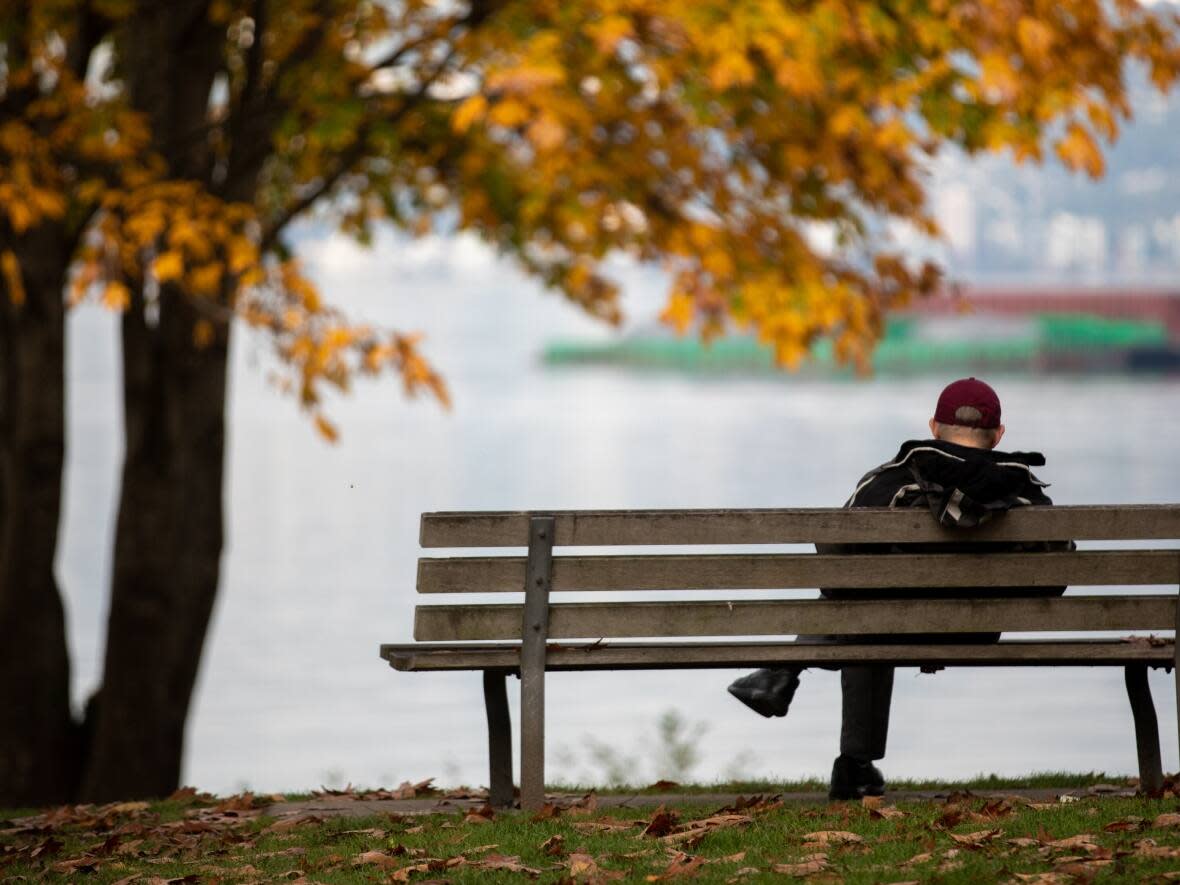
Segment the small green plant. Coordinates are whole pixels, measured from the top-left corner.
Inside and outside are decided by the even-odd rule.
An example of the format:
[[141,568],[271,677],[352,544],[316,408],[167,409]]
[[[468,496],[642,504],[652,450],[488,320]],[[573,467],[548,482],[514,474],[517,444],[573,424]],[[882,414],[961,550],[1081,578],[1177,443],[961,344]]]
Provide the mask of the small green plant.
[[[581,770],[576,777],[579,783],[615,788],[627,785],[641,785],[657,780],[684,782],[689,780],[702,758],[701,741],[708,731],[708,724],[702,721],[691,722],[675,709],[669,708],[657,717],[652,734],[642,737],[637,747],[631,751],[587,735],[583,740],[584,749],[581,754],[566,747],[560,748],[555,752],[555,762],[567,773],[583,765],[593,770]],[[744,751],[734,758],[744,766],[752,756]]]

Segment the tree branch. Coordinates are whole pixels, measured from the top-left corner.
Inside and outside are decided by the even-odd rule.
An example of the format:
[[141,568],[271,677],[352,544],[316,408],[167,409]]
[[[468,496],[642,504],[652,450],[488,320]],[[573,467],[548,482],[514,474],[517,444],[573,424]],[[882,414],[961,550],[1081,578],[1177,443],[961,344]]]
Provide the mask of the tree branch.
[[[355,140],[342,153],[334,169],[320,179],[308,192],[281,211],[273,222],[264,231],[261,244],[263,252],[272,247],[281,233],[291,221],[308,209],[324,196],[366,155],[367,138],[375,123],[380,122],[375,118],[371,118],[358,126]],[[399,122],[426,97],[427,93],[450,64],[457,52],[457,47],[452,45],[444,57],[413,93],[408,95],[392,116],[380,121],[393,125]]]

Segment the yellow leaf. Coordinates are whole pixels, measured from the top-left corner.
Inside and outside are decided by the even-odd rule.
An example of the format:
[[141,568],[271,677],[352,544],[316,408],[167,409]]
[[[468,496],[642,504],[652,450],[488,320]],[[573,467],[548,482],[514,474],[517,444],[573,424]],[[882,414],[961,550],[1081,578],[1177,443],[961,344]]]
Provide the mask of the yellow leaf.
[[829,122],[829,130],[838,137],[845,137],[857,129],[865,119],[865,115],[859,107],[852,105],[842,105],[832,116]]
[[564,144],[566,139],[566,132],[564,127],[556,118],[549,114],[542,114],[527,128],[526,135],[532,144],[540,151],[545,152],[554,150]]
[[258,251],[254,243],[245,237],[236,236],[231,238],[227,246],[228,259],[227,263],[230,271],[235,274],[240,274],[257,261]]
[[1057,143],[1055,149],[1062,162],[1069,168],[1075,170],[1083,169],[1093,178],[1100,178],[1104,171],[1104,162],[1102,154],[1088,131],[1076,122],[1069,125],[1066,135]]
[[675,292],[670,296],[667,304],[660,315],[660,320],[671,326],[680,334],[686,332],[690,325],[694,315],[694,301],[691,296],[681,292]]
[[595,43],[598,50],[604,54],[613,53],[618,43],[634,34],[634,30],[630,20],[620,15],[609,15],[599,22],[587,27],[587,31]]
[[511,128],[515,127],[527,121],[531,115],[529,106],[515,99],[509,98],[497,102],[492,108],[488,116],[489,121],[496,125]]
[[996,52],[985,54],[980,60],[980,81],[985,91],[994,93],[999,99],[1010,100],[1019,92],[1020,85],[1019,80],[1009,61],[1003,54]]
[[188,278],[190,288],[197,294],[211,296],[218,294],[222,276],[222,264],[214,262],[200,266],[189,271]]
[[458,133],[464,133],[476,122],[483,118],[487,111],[488,103],[486,97],[481,94],[475,94],[464,100],[456,109],[451,121],[452,130]]
[[1048,54],[1053,44],[1053,32],[1051,28],[1035,18],[1023,15],[1018,21],[1017,30],[1018,39],[1022,50],[1027,57],[1040,65],[1048,63]]
[[736,51],[728,51],[721,55],[710,69],[709,74],[710,83],[716,90],[723,91],[733,86],[747,85],[755,79],[755,70],[749,59],[743,53]]
[[789,92],[803,98],[813,98],[822,95],[825,89],[825,82],[822,72],[816,63],[805,63],[793,58],[784,58],[777,66],[775,72],[775,80],[777,84]]
[[0,255],[0,272],[3,276],[11,303],[16,306],[22,306],[26,300],[26,294],[18,261],[14,253],[9,250],[5,250]]
[[157,256],[152,265],[152,272],[158,282],[163,283],[181,278],[184,271],[184,264],[182,255],[175,251],[166,251]]
[[328,442],[337,442],[339,435],[337,427],[321,415],[317,414],[314,419],[316,429]]
[[30,190],[30,200],[40,213],[50,218],[59,219],[65,215],[67,207],[66,198],[58,192],[37,188]]
[[127,285],[120,281],[115,280],[108,283],[104,289],[102,299],[103,305],[112,310],[123,311],[130,307],[131,294]]
[[10,223],[15,233],[22,234],[30,227],[34,220],[34,214],[27,204],[21,199],[8,200],[6,207]]

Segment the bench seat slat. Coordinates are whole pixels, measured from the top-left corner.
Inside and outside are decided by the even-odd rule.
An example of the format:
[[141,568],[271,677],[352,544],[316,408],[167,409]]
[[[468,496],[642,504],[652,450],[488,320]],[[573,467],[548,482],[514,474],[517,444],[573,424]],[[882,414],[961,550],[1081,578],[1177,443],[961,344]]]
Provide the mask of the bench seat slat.
[[[669,637],[977,632],[999,632],[1172,630],[1176,622],[1176,596],[1110,596],[1060,598],[855,601],[822,601],[816,600],[588,603],[551,604],[549,634],[553,639]],[[521,605],[442,605],[416,607],[414,637],[418,641],[491,641],[519,638],[523,614]]]
[[[812,554],[753,554],[574,556],[553,558],[552,591],[793,589],[798,588],[957,587],[1146,585],[1174,583],[1180,573],[1180,550],[1131,550],[1023,553],[903,553],[880,556]],[[457,557],[419,559],[417,587],[421,593],[522,592],[525,583],[526,557]]]
[[[526,547],[528,542],[528,523],[530,515],[555,515],[557,546],[833,543],[952,541],[962,536],[936,524],[925,510],[806,508],[800,509],[473,512],[423,513],[420,526],[420,542],[422,547]],[[1087,505],[1020,508],[970,532],[974,540],[1077,540],[1180,539],[1180,505],[1099,506]]]
[[[1009,640],[992,644],[890,645],[778,643],[693,643],[564,645],[549,644],[546,669],[567,671],[633,669],[732,668],[794,663],[815,666],[881,662],[902,666],[942,665],[991,666],[1045,665],[1088,666],[1143,664],[1160,666],[1172,663],[1174,650],[1171,640],[1152,645],[1145,641],[1099,640]],[[381,656],[396,670],[413,671],[475,670],[490,668],[518,669],[520,644],[415,645],[382,645]]]

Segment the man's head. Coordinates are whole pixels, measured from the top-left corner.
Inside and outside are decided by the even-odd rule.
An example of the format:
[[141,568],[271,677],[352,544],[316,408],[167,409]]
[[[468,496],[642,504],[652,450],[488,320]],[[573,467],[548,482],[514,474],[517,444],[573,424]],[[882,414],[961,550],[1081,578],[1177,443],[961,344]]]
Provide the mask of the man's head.
[[930,421],[930,428],[933,438],[975,448],[991,449],[998,445],[1006,427],[1000,423],[1001,411],[999,399],[995,392],[989,385],[972,377],[952,382],[940,393],[934,416]]

